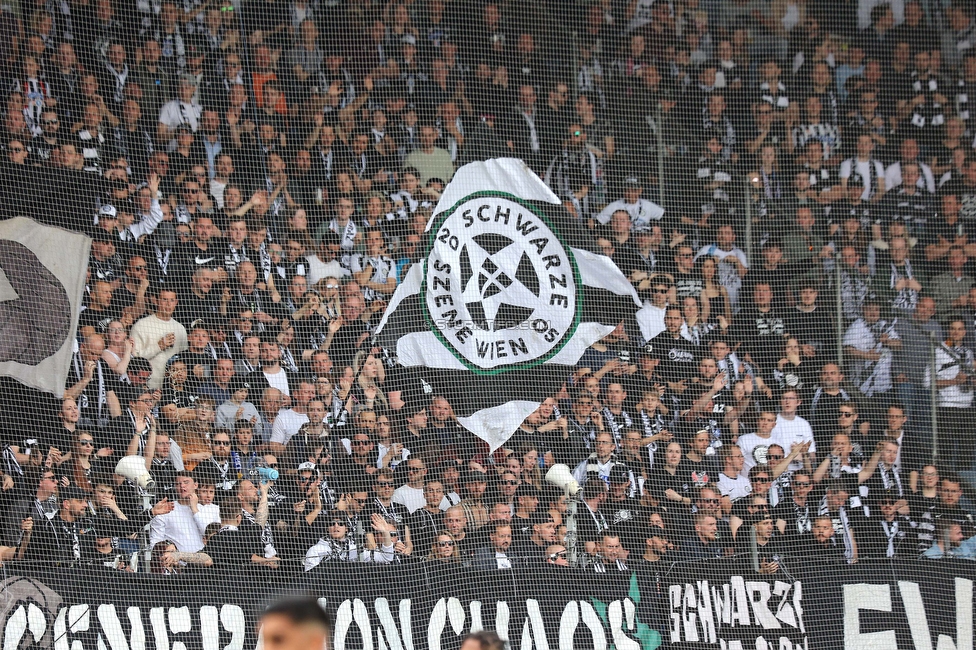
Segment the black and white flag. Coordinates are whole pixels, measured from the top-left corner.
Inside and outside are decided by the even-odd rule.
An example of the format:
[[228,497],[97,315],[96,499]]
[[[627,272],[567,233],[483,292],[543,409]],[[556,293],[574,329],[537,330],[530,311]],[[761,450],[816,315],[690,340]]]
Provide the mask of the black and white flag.
[[574,228],[574,221],[557,196],[519,159],[497,159],[469,164],[459,169],[443,194],[427,227],[430,241],[422,263],[413,265],[395,292],[377,330],[377,342],[394,354],[402,367],[426,368],[425,374],[451,402],[460,423],[496,449],[504,443],[544,398],[555,394],[589,346],[612,332],[621,321],[629,320],[640,306],[635,290],[610,258],[572,246],[565,233]]
[[75,332],[84,290],[91,241],[87,236],[54,227],[45,226],[23,216],[0,222],[0,375],[10,377],[25,385],[60,397],[63,393],[70,363]]

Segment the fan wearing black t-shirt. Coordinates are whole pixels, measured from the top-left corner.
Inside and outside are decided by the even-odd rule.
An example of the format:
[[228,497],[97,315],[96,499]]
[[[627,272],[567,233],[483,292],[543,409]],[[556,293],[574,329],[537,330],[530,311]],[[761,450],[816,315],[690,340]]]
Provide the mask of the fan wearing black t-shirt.
[[215,566],[224,567],[237,567],[254,562],[256,558],[263,558],[263,556],[254,554],[253,549],[261,547],[260,535],[252,534],[257,530],[241,529],[242,511],[238,504],[230,499],[220,504],[220,514],[221,518],[220,529],[206,543],[204,552],[211,557]]
[[733,339],[741,341],[745,360],[758,366],[764,372],[771,372],[783,349],[783,337],[785,330],[785,318],[773,304],[773,292],[770,284],[761,282],[754,285],[752,299],[749,304],[736,319],[735,334]]
[[695,344],[681,335],[681,331],[684,319],[679,308],[668,308],[664,317],[665,331],[652,338],[650,342],[653,347],[653,354],[661,361],[658,369],[660,374],[668,383],[670,389],[682,392],[686,385],[681,383],[690,379],[695,371],[698,354],[698,348]]

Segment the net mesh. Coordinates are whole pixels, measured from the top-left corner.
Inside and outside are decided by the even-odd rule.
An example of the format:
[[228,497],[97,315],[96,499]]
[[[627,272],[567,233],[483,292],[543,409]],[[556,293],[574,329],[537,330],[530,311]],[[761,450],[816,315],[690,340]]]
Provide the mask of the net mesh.
[[491,629],[462,648],[825,648],[973,648],[976,452],[972,430],[976,300],[976,164],[976,13],[961,0],[609,0],[568,2],[467,0],[215,0],[157,1],[65,0],[0,6],[0,76],[6,88],[0,172],[0,395],[3,473],[0,537],[2,648],[279,648],[259,630],[264,608],[285,596],[313,595],[334,620],[331,648],[457,649],[468,634]]

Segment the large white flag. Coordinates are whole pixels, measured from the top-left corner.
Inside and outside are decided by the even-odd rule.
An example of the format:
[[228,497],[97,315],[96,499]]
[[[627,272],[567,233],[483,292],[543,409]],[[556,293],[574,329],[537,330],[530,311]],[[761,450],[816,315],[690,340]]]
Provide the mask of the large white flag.
[[91,240],[87,236],[38,223],[28,218],[19,217],[0,222],[0,375],[9,376],[26,385],[62,397],[72,354],[72,345],[84,290]]
[[589,346],[610,333],[620,321],[632,317],[640,305],[634,288],[609,258],[577,247],[569,234],[577,224],[556,195],[519,159],[498,159],[468,164],[459,169],[443,194],[427,227],[430,239],[423,262],[412,267],[392,297],[376,335],[379,343],[394,354],[402,366],[421,368],[453,406],[459,422],[487,442],[493,450],[502,445],[544,398],[556,392]]

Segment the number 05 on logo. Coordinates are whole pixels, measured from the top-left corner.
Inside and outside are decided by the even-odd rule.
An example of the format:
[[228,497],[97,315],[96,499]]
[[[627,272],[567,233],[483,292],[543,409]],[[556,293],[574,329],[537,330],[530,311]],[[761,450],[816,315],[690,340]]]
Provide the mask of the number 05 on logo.
[[565,345],[580,323],[580,278],[573,253],[565,246],[542,210],[513,196],[499,193],[482,192],[469,195],[450,210],[440,215],[431,231],[430,251],[426,259],[422,306],[434,332],[462,363],[474,372],[499,372],[511,367],[525,368],[545,362]]

